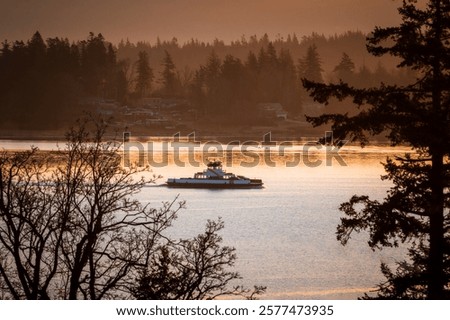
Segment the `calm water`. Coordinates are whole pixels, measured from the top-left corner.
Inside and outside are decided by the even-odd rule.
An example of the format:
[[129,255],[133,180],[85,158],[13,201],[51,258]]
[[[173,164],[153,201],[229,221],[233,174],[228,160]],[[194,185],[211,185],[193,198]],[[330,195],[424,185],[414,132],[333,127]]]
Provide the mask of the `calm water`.
[[[367,235],[355,235],[345,248],[337,241],[335,233],[341,214],[337,208],[354,194],[367,194],[376,199],[382,199],[390,184],[379,179],[383,172],[382,162],[388,154],[399,151],[393,149],[383,150],[370,148],[361,153],[356,149],[347,150],[343,157],[348,166],[341,166],[334,161],[332,166],[323,165],[314,168],[308,167],[301,163],[295,167],[286,167],[281,161],[275,168],[263,165],[251,168],[244,168],[235,164],[228,164],[227,171],[255,178],[263,178],[265,189],[238,190],[169,189],[165,187],[150,187],[143,190],[140,200],[158,205],[163,200],[170,201],[176,197],[187,202],[187,209],[182,211],[171,232],[173,236],[181,238],[193,236],[201,232],[206,221],[220,217],[226,222],[222,235],[226,244],[237,248],[238,260],[235,268],[243,275],[245,285],[267,285],[268,291],[264,298],[277,299],[354,299],[371,289],[383,279],[379,270],[380,261],[391,264],[402,257],[401,252],[393,250],[374,252],[367,247]],[[186,177],[201,169],[194,167],[180,167],[172,164],[165,167],[154,169],[154,173],[162,175],[161,184],[168,177]]]
[[[207,220],[221,217],[226,225],[221,234],[226,245],[234,246],[237,250],[238,259],[235,268],[243,277],[242,283],[250,287],[254,285],[264,285],[268,287],[267,294],[262,298],[273,299],[354,299],[371,289],[383,279],[379,269],[380,262],[392,264],[403,256],[401,249],[392,249],[374,252],[367,246],[367,236],[363,234],[354,236],[347,246],[343,247],[336,239],[336,227],[342,214],[338,209],[340,203],[346,201],[354,194],[367,194],[376,199],[382,199],[391,183],[379,180],[384,171],[381,163],[388,155],[405,153],[408,149],[377,148],[373,147],[362,150],[356,147],[347,147],[341,153],[347,165],[343,166],[335,161],[328,167],[325,162],[316,167],[308,167],[302,162],[293,167],[286,167],[284,157],[275,158],[276,166],[260,165],[248,168],[240,166],[236,161],[227,161],[226,171],[264,180],[265,188],[249,190],[225,190],[171,189],[161,186],[151,186],[143,189],[139,195],[139,199],[156,207],[163,201],[171,201],[176,197],[187,202],[187,208],[181,211],[177,220],[170,232],[173,237],[180,238],[192,237],[202,232]],[[170,160],[168,165],[154,168],[152,173],[164,176],[157,183],[161,184],[169,177],[190,177],[203,167],[177,166]],[[0,147],[7,149],[27,149],[31,142],[0,141]],[[54,142],[41,142],[37,145],[42,149],[57,149]],[[323,160],[323,155],[319,152],[316,157]]]

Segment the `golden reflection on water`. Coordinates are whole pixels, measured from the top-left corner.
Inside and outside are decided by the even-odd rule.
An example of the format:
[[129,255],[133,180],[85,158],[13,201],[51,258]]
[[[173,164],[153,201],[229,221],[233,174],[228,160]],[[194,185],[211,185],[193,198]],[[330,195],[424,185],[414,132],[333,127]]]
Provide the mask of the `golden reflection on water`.
[[386,162],[386,157],[393,157],[411,152],[410,148],[370,147],[363,148],[349,146],[339,150],[333,149],[329,152],[323,149],[298,150],[291,152],[280,152],[280,150],[253,150],[249,153],[245,151],[237,150],[214,152],[164,152],[159,150],[151,152],[140,152],[132,151],[123,154],[123,163],[128,166],[137,165],[143,167],[148,166],[153,174],[159,175],[163,178],[158,180],[157,184],[163,184],[166,178],[192,177],[194,173],[204,170],[208,162],[212,160],[218,160],[222,161],[224,169],[229,172],[249,177],[262,179],[265,185],[271,182],[274,176],[287,180],[298,179],[314,181],[321,175],[326,175],[339,179],[340,188],[350,188],[352,183],[349,179],[353,177],[365,178],[379,177],[385,173],[382,163]]
[[[213,159],[222,160],[227,171],[252,178],[262,178],[265,188],[254,190],[217,190],[146,188],[141,195],[141,200],[151,203],[159,203],[163,200],[170,200],[179,195],[181,200],[187,200],[187,209],[182,213],[171,231],[176,238],[190,237],[201,232],[202,226],[207,219],[223,218],[225,225],[222,235],[226,244],[237,248],[238,259],[236,267],[250,287],[256,283],[269,286],[265,299],[353,299],[372,289],[381,279],[379,268],[380,261],[391,264],[400,257],[393,250],[384,250],[380,253],[373,253],[367,246],[367,237],[363,234],[354,237],[345,248],[336,241],[335,231],[341,215],[338,209],[341,202],[347,201],[353,194],[368,194],[374,199],[383,198],[390,185],[389,181],[381,181],[380,176],[385,172],[381,164],[388,156],[403,155],[409,149],[393,148],[369,148],[361,149],[356,147],[339,150],[339,161],[334,156],[328,164],[326,152],[312,152],[307,155],[310,162],[304,161],[305,154],[300,152],[284,153],[270,152],[270,163],[263,157],[269,155],[263,151],[254,154],[259,160],[252,168],[241,165],[247,155],[236,151],[224,155],[199,152],[161,155],[156,152],[154,156],[167,161],[160,166],[151,167],[153,173],[164,176],[156,184],[162,184],[168,177],[190,177],[196,172],[205,169],[205,162]],[[138,161],[139,153],[129,153],[130,160]],[[288,166],[297,156],[301,160],[294,166]],[[311,162],[319,164],[310,166]]]
[[354,298],[354,296],[362,296],[366,293],[375,290],[375,288],[367,287],[362,288],[340,288],[325,290],[315,290],[299,291],[283,292],[271,293],[271,299],[345,299]]
[[133,165],[144,166],[149,166],[152,168],[160,168],[168,166],[191,167],[204,167],[210,160],[218,160],[222,161],[224,167],[240,167],[249,168],[272,167],[307,167],[312,168],[324,166],[341,166],[358,165],[371,166],[379,164],[389,156],[402,155],[406,153],[411,153],[411,149],[404,147],[389,148],[387,147],[369,147],[363,149],[359,147],[347,147],[340,149],[332,147],[325,148],[313,146],[305,148],[289,149],[277,148],[262,148],[256,147],[252,149],[238,147],[228,150],[213,148],[198,150],[194,149],[183,152],[179,150],[142,150],[130,149],[123,152],[123,162],[125,166]]
[[223,146],[186,152],[157,150],[139,152],[133,149],[123,153],[123,161],[131,165],[149,166],[152,172],[147,174],[164,176],[155,183],[161,186],[167,177],[190,177],[196,172],[205,169],[207,161],[221,160],[226,170],[233,173],[263,180],[265,188],[256,190],[174,190],[164,187],[144,188],[138,196],[138,200],[157,206],[163,201],[171,201],[176,197],[187,202],[187,209],[183,211],[170,231],[175,238],[188,238],[198,234],[207,220],[222,217],[226,226],[222,234],[226,244],[237,248],[238,259],[236,267],[246,281],[248,288],[255,284],[268,286],[268,293],[262,298],[281,299],[352,299],[372,290],[371,286],[380,282],[379,261],[391,264],[404,256],[389,249],[375,255],[367,246],[367,239],[364,234],[353,237],[352,241],[344,248],[336,241],[335,232],[341,214],[338,210],[339,205],[354,194],[367,194],[376,199],[383,198],[391,183],[379,179],[384,172],[382,164],[387,158],[411,152],[410,148],[370,147],[362,149],[356,146],[346,146],[341,149],[328,150],[323,148],[296,146],[290,149],[258,148],[241,149],[238,145],[227,151]]

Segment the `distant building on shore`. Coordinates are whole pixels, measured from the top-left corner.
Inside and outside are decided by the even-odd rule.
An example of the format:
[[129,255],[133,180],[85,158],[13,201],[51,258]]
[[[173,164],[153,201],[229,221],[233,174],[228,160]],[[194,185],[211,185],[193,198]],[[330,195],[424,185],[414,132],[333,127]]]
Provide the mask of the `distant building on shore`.
[[274,118],[278,120],[287,120],[288,114],[280,103],[260,103],[258,104],[258,108],[260,111],[262,116],[265,117],[270,118]]

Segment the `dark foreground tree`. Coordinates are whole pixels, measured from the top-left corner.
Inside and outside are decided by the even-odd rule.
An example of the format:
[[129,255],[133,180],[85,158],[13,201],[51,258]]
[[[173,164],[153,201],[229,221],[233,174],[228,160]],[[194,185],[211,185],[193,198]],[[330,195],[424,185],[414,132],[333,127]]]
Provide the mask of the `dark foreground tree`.
[[235,280],[240,279],[239,273],[227,270],[234,265],[236,258],[235,249],[227,246],[221,246],[222,238],[218,233],[224,226],[223,221],[218,221],[208,221],[204,233],[194,238],[170,243],[160,247],[151,258],[150,267],[140,276],[138,285],[134,290],[134,294],[137,299],[152,300],[189,300],[212,299],[222,296],[241,296],[251,300],[255,295],[265,292],[265,287],[255,286],[253,291],[235,284]]
[[173,210],[174,203],[165,204],[161,209],[154,209],[137,201],[134,197],[149,180],[137,177],[139,169],[123,169],[118,144],[102,141],[107,127],[99,121],[93,128],[88,128],[89,122],[84,122],[67,134],[67,147],[52,156],[34,149],[28,152],[11,154],[5,152],[0,159],[0,276],[4,285],[1,289],[15,299],[95,299],[125,297],[134,282],[139,269],[147,266],[150,257],[162,236],[162,232],[170,226],[182,204]]
[[[27,152],[9,153],[4,151],[0,156],[0,297],[22,299],[106,299],[132,297],[132,288],[136,286],[136,280],[145,270],[158,270],[153,264],[162,247],[171,248],[172,241],[163,233],[176,219],[178,210],[183,207],[183,203],[165,203],[157,210],[136,200],[136,196],[146,184],[154,180],[140,178],[144,173],[139,169],[122,167],[119,144],[105,141],[106,125],[100,121],[93,123],[84,120],[67,134],[67,144],[65,148],[51,155],[33,149]],[[197,251],[189,251],[182,259],[207,258]],[[233,260],[235,256],[225,256],[223,261]],[[231,250],[216,246],[214,251]],[[212,229],[210,235],[215,238],[217,229]]]
[[368,39],[368,51],[375,55],[390,54],[401,59],[400,67],[413,68],[419,76],[415,83],[405,86],[385,86],[368,89],[356,89],[346,84],[328,85],[304,81],[305,86],[316,100],[325,103],[332,97],[342,100],[351,97],[360,111],[352,117],[346,114],[327,114],[307,120],[316,126],[331,122],[335,139],[349,138],[354,141],[360,141],[362,145],[367,143],[367,136],[387,132],[392,145],[407,144],[416,152],[389,160],[384,164],[387,174],[382,178],[391,180],[393,185],[383,202],[371,200],[366,196],[354,196],[349,202],[342,204],[341,210],[346,214],[338,228],[338,238],[344,245],[349,240],[353,231],[367,230],[370,235],[369,245],[373,248],[396,246],[401,243],[409,249],[408,258],[398,263],[397,268],[394,272],[383,263],[382,271],[388,280],[379,286],[378,297],[383,298],[443,299],[449,298],[450,272],[450,199],[449,195],[450,179],[450,165],[449,161],[450,141],[450,0],[430,0],[422,10],[417,5],[417,1],[405,0],[399,10],[402,20],[400,27],[377,28]]

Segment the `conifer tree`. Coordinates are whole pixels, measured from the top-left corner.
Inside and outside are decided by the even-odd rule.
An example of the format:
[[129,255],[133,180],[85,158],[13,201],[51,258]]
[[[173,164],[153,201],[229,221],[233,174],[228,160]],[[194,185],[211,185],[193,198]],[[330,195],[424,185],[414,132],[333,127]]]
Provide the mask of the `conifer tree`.
[[177,94],[176,89],[177,91],[177,83],[176,68],[174,63],[172,57],[166,49],[165,51],[165,55],[162,63],[163,69],[161,73],[161,77],[162,87],[163,94],[169,96]]
[[354,73],[355,65],[347,53],[344,52],[341,59],[340,63],[335,67],[333,71],[337,74],[337,77],[341,80],[345,82],[351,82]]
[[299,72],[301,77],[311,81],[318,82],[323,82],[321,62],[319,54],[316,45],[311,45],[308,49],[305,57],[300,60],[299,68]]
[[153,80],[153,72],[149,64],[149,60],[147,52],[140,50],[138,60],[136,64],[137,77],[136,82],[136,92],[140,98],[145,97],[147,93],[151,90],[151,84]]
[[422,10],[415,0],[404,0],[399,10],[402,21],[399,27],[376,28],[368,40],[368,51],[377,56],[389,54],[400,59],[399,67],[409,67],[416,71],[418,78],[413,84],[401,86],[385,85],[369,89],[355,89],[347,84],[329,85],[304,81],[305,86],[316,100],[326,103],[332,96],[339,99],[352,98],[359,111],[356,115],[329,114],[307,119],[315,126],[331,123],[335,139],[349,138],[364,145],[368,142],[368,136],[385,132],[393,145],[405,144],[411,146],[415,153],[387,160],[385,166],[386,174],[383,178],[393,181],[393,185],[382,202],[372,200],[366,196],[354,196],[340,207],[345,214],[338,228],[338,239],[345,245],[350,238],[352,233],[367,230],[370,236],[369,244],[372,248],[397,246],[401,243],[409,249],[407,258],[399,263],[394,271],[382,263],[382,271],[387,281],[379,285],[378,298],[449,299],[450,273],[450,164],[449,160],[450,146],[450,48],[448,42],[450,35],[450,0],[430,0]]

